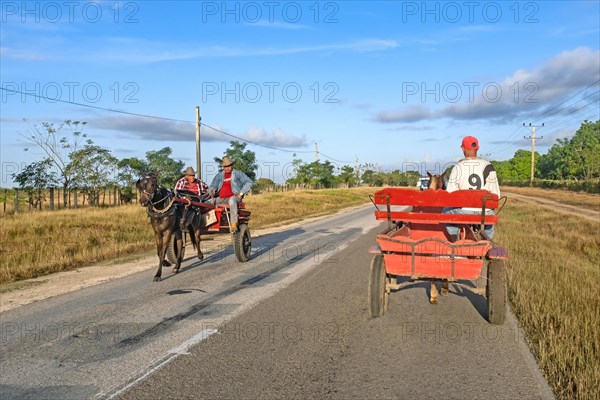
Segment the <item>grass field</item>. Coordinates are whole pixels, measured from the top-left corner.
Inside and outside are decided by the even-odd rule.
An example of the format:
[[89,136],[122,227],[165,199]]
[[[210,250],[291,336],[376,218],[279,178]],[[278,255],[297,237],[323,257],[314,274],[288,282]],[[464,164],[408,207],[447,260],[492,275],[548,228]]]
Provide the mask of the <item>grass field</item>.
[[[36,277],[50,273],[71,269],[102,261],[126,256],[155,248],[153,234],[144,208],[138,205],[131,205],[112,208],[91,208],[33,212],[3,216],[0,228],[0,284]],[[256,228],[278,225],[298,221],[307,217],[329,214],[345,207],[368,203],[368,194],[373,193],[374,188],[359,188],[355,189],[339,189],[277,193],[248,196],[245,200],[252,213],[251,227]]]
[[504,195],[506,191],[524,195],[543,198],[570,205],[593,210],[600,211],[600,195],[581,192],[576,192],[564,190],[548,189],[544,189],[532,187],[500,187]]
[[500,223],[495,239],[504,247],[509,248],[510,264],[508,275],[509,298],[512,310],[525,331],[530,347],[558,399],[600,399],[600,301],[598,290],[600,283],[600,223],[573,216],[557,215],[550,210],[527,203],[511,200],[500,215]]
[[[511,307],[525,332],[531,348],[558,399],[600,399],[600,299],[597,292],[600,285],[600,223],[573,216],[553,213],[553,210],[512,199],[502,211],[494,240],[509,250],[510,258],[508,281]],[[114,208],[44,211],[4,217],[0,228],[0,283],[7,283],[101,261],[127,256],[154,249],[153,235],[143,208],[137,205]],[[374,193],[375,188],[360,188],[261,194],[246,198],[247,207],[253,211],[251,225],[255,228],[285,224],[311,216],[329,214],[344,207],[368,203],[368,195]],[[573,192],[542,191],[542,197],[593,208],[598,199],[597,195],[574,196]],[[538,195],[538,189],[521,188],[523,194]]]

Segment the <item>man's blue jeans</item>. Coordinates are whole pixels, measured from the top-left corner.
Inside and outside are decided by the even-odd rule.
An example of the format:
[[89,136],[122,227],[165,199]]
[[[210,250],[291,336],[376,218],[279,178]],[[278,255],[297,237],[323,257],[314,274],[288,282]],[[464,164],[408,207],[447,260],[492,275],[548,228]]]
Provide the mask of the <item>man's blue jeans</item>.
[[[445,208],[441,211],[445,214],[460,214],[477,215],[481,215],[481,211],[469,210],[465,210],[461,208]],[[451,237],[456,236],[459,232],[459,227],[455,225],[446,225],[446,229],[448,233]],[[492,239],[494,231],[494,225],[484,225],[484,231],[488,238]],[[486,215],[495,215],[493,210],[486,210]]]
[[228,198],[223,198],[219,197],[213,199],[209,202],[216,205],[221,204],[228,204],[230,208],[230,216],[231,222],[238,222],[238,204],[242,200],[237,196],[233,196]]

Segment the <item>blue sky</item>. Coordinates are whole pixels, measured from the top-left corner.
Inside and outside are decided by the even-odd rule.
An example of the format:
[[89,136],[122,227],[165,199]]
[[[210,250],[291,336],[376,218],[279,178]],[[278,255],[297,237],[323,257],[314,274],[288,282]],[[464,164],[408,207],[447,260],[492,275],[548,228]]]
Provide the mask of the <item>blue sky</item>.
[[[482,155],[495,160],[509,159],[517,149],[530,149],[529,131],[522,123],[544,124],[535,148],[544,154],[557,138],[571,137],[583,120],[600,120],[600,3],[596,1],[483,1],[463,2],[321,1],[180,2],[110,1],[1,1],[1,91],[0,136],[2,174],[0,186],[12,186],[11,173],[44,156],[26,144],[23,137],[35,122],[88,121],[85,131],[97,144],[110,149],[117,158],[144,157],[145,152],[171,146],[174,158],[195,166],[195,107],[200,105],[202,124],[202,156],[204,178],[211,179],[213,157],[221,156],[233,138],[208,128],[213,127],[250,142],[247,148],[255,152],[261,168],[258,175],[281,183],[288,175],[293,158],[313,162],[316,142],[320,161],[329,160],[337,165],[373,164],[384,170],[438,170],[460,158],[460,139],[467,134],[479,137]],[[146,118],[130,114],[150,115],[160,118]]]

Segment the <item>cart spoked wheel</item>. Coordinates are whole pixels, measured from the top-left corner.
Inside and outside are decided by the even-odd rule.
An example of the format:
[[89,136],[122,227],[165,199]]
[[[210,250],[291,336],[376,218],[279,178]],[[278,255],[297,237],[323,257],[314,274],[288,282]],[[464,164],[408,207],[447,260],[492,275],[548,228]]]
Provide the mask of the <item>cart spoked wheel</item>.
[[506,265],[504,260],[489,260],[487,267],[487,281],[486,292],[488,308],[488,320],[491,324],[500,325],[504,323],[506,312],[506,297],[507,293],[506,284]]
[[[171,264],[172,265],[176,265],[177,261],[177,251],[176,238],[174,234],[171,237],[170,242],[167,248],[166,258]],[[181,257],[183,261],[183,259],[185,254],[185,246],[187,238],[187,234],[185,232],[182,236],[183,241],[182,248],[182,253]]]
[[378,317],[384,315],[387,309],[388,295],[385,290],[386,282],[387,280],[383,255],[379,254],[373,257],[370,268],[369,287],[369,292],[368,294],[370,310],[370,315],[373,317]]
[[250,259],[251,249],[251,238],[250,229],[247,224],[239,224],[239,230],[233,234],[233,243],[236,257],[239,262],[246,262]]

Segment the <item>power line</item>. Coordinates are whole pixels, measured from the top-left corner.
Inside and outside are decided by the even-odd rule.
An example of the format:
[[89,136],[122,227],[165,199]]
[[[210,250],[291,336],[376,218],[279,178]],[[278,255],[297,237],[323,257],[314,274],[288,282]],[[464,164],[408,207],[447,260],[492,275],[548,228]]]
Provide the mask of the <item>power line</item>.
[[[8,89],[4,87],[0,87],[0,89],[7,92],[14,93],[46,100],[68,104],[83,107],[109,112],[117,113],[137,117],[147,118],[174,122],[196,124],[194,121],[177,119],[137,113],[114,109],[97,106],[76,102],[52,98],[36,94],[23,92],[18,90]],[[229,137],[257,146],[279,151],[293,153],[312,153],[311,151],[293,150],[285,149],[258,143],[229,133],[209,125],[202,123],[199,124]],[[324,155],[327,158],[338,161],[328,156]]]
[[73,105],[95,109],[105,111],[140,117],[156,119],[170,121],[174,122],[193,123],[193,121],[180,120],[171,118],[148,115],[107,108],[81,103],[75,102],[59,99],[49,98],[49,97],[15,90],[2,87],[0,89],[4,91],[33,97],[48,100],[54,102],[58,102]]
[[222,134],[239,140],[245,142],[258,146],[267,148],[280,151],[294,153],[313,153],[310,151],[291,150],[279,148],[267,145],[261,144],[245,139],[243,139],[237,136],[230,134],[219,129],[208,125],[203,123],[200,123],[200,125],[209,128]]
[[533,118],[538,119],[544,116],[549,112],[560,106],[576,96],[581,93],[600,82],[600,79],[591,84],[585,88],[577,92],[573,95],[557,105],[547,110],[543,113]]
[[[581,93],[585,92],[588,89],[596,85],[600,82],[600,79],[582,89],[578,91],[558,104],[548,109],[542,113],[534,117],[534,119],[537,119],[547,115],[549,116],[561,111],[561,110],[565,110],[568,108],[559,109],[560,106],[566,103],[570,100],[574,98]],[[508,151],[514,144],[508,142],[503,144],[498,145],[490,149],[490,153],[502,153]],[[513,132],[506,137],[505,141],[508,141],[519,133],[521,127],[517,127]],[[596,103],[593,101],[584,106],[579,108],[571,113],[569,114],[573,114],[582,109],[590,105]],[[573,105],[578,103],[597,93],[598,91],[590,94],[576,102],[571,105]]]

